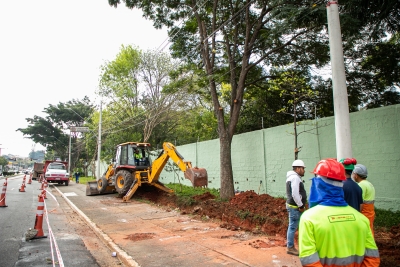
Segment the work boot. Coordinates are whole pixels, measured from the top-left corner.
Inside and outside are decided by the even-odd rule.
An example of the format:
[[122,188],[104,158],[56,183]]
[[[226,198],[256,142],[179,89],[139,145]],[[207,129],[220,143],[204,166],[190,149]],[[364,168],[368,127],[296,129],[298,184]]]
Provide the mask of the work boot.
[[287,254],[296,255],[294,256],[299,256],[299,253],[297,249],[293,246],[294,247],[287,247]]

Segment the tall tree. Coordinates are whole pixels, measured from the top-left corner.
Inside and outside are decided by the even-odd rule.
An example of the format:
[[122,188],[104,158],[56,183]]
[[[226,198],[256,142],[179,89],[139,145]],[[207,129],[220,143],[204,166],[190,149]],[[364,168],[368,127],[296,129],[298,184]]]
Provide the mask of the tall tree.
[[68,129],[72,126],[82,126],[86,120],[88,120],[93,111],[94,107],[90,102],[89,97],[85,97],[81,100],[74,99],[64,103],[60,102],[59,104],[55,105],[50,104],[48,107],[44,108],[44,113],[49,114],[45,117],[35,116],[32,118],[26,118],[28,124],[28,128],[19,128],[15,131],[20,131],[25,136],[34,142],[45,146],[47,151],[53,151],[56,156],[67,160],[69,141],[69,136]]
[[297,125],[299,117],[309,119],[312,117],[312,113],[315,101],[317,97],[317,92],[312,89],[308,81],[304,77],[300,71],[292,70],[283,70],[279,78],[280,79],[275,79],[270,82],[270,90],[278,91],[281,98],[285,99],[285,104],[277,112],[289,114],[292,116],[294,132],[294,160],[298,159],[298,154],[302,148],[298,146],[298,136]]
[[[311,48],[311,45],[303,45],[317,39],[313,31],[317,27],[322,28],[321,17],[318,9],[314,10],[308,4],[295,1],[233,1],[229,0],[221,1],[168,1],[142,1],[134,0],[125,2],[128,7],[142,9],[146,17],[153,20],[155,27],[159,28],[165,26],[171,29],[169,33],[172,43],[173,55],[202,66],[207,77],[215,115],[218,122],[218,131],[220,143],[220,163],[221,197],[225,199],[234,196],[234,188],[231,155],[231,144],[238,122],[243,103],[245,89],[255,81],[247,81],[248,76],[258,65],[269,64],[273,61],[277,64],[286,64],[291,58],[284,53],[289,47],[297,48],[296,55],[301,50],[304,56],[304,48]],[[228,105],[224,107],[221,92],[222,83],[230,83],[229,101]],[[265,70],[259,80],[265,79],[270,76]],[[117,6],[120,0],[109,0],[110,4]],[[300,14],[307,9],[306,16]],[[312,58],[314,53],[307,58]]]
[[166,121],[170,122],[169,127],[176,125],[176,118],[171,117],[177,115],[170,110],[179,110],[186,95],[172,90],[163,90],[170,81],[169,73],[179,65],[172,60],[170,56],[163,52],[151,50],[147,51],[142,51],[130,46],[123,46],[120,52],[113,61],[109,62],[103,66],[103,72],[101,77],[99,93],[108,99],[107,110],[114,113],[114,124],[108,132],[113,132],[112,128],[128,129],[134,132],[141,132],[142,137],[135,140],[146,142],[150,140],[154,129],[158,125]]
[[[2,170],[4,171],[5,167],[6,166],[8,165],[8,161],[5,157],[1,156],[0,157],[0,166],[2,166]],[[1,168],[0,171],[1,173]]]
[[[251,91],[254,84],[270,77],[268,70],[274,67],[293,65],[307,69],[311,66],[322,67],[329,61],[328,50],[328,38],[326,32],[326,14],[325,3],[320,1],[268,0],[248,0],[244,1],[222,0],[201,1],[187,0],[178,1],[168,0],[141,1],[136,0],[124,1],[127,7],[142,9],[145,17],[153,20],[155,28],[168,27],[173,56],[203,68],[208,84],[209,93],[212,97],[213,109],[218,122],[218,132],[220,141],[221,189],[221,198],[228,198],[234,195],[231,155],[231,141],[238,125],[240,112],[246,109],[245,95]],[[370,32],[370,38],[382,38],[382,32],[387,29],[393,32],[398,31],[398,0],[381,0],[376,2],[357,0],[343,0],[341,8],[341,20],[344,27],[345,42],[352,48],[358,32]],[[223,84],[230,84],[230,95],[228,104],[224,106]],[[110,5],[117,7],[121,0],[109,0]]]

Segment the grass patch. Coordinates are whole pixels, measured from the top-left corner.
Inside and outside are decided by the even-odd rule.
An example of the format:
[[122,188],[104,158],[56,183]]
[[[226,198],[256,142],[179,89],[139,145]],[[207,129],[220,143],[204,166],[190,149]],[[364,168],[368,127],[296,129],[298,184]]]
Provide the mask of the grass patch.
[[173,189],[175,194],[178,198],[183,197],[190,197],[190,198],[197,195],[201,195],[207,192],[208,192],[213,195],[218,199],[219,197],[219,191],[215,189],[205,188],[200,188],[196,187],[196,188],[190,186],[182,185],[178,183],[171,183],[166,185],[168,188]]
[[236,214],[240,219],[244,220],[250,216],[251,214],[252,213],[248,210],[238,210],[236,213]]
[[392,226],[396,226],[400,224],[400,211],[396,211],[380,209],[375,208],[375,215],[374,226],[380,227],[391,228]]
[[183,207],[191,206],[195,204],[196,202],[192,197],[186,196],[178,196],[177,201],[178,206]]
[[[87,184],[88,181],[93,181],[97,180],[93,177],[80,177],[79,179],[79,183],[82,184]],[[73,177],[72,182],[75,182],[75,177]]]
[[268,219],[263,216],[259,214],[256,214],[253,216],[253,220],[262,224],[264,224],[266,221]]
[[177,183],[172,183],[165,185],[169,188],[173,190],[177,198],[177,204],[180,206],[191,206],[195,204],[196,204],[196,202],[193,198],[194,196],[201,195],[208,192],[209,193],[216,197],[216,199],[219,199],[219,194],[218,190],[214,189],[204,188],[195,188],[191,186],[188,186]]

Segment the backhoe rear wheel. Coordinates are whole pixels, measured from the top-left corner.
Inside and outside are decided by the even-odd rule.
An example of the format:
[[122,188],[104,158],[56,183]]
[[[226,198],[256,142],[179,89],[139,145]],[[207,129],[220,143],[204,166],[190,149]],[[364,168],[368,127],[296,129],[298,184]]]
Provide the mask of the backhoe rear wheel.
[[129,171],[123,170],[121,170],[116,174],[115,179],[115,188],[118,193],[123,196],[127,193],[131,186],[133,182],[133,178],[131,173]]

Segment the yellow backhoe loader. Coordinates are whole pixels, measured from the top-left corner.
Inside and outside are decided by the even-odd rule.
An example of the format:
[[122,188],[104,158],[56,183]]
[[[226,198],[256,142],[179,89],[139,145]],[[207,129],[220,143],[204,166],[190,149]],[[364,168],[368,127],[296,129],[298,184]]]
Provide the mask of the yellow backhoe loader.
[[127,142],[117,145],[115,157],[103,176],[96,181],[88,182],[86,192],[86,196],[112,193],[116,192],[123,197],[123,202],[127,202],[133,195],[139,186],[143,184],[149,184],[169,193],[174,191],[167,187],[158,180],[161,172],[170,158],[171,158],[184,174],[185,178],[189,179],[194,187],[207,187],[208,183],[207,171],[203,168],[192,167],[191,161],[186,161],[178,152],[173,144],[166,142],[163,145],[163,149],[155,160],[151,162],[150,155],[150,143]]

